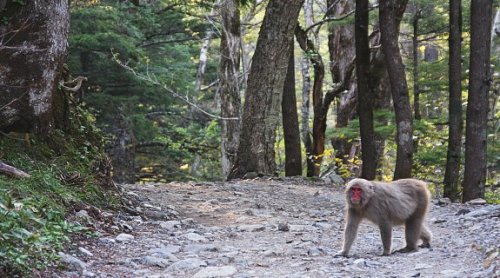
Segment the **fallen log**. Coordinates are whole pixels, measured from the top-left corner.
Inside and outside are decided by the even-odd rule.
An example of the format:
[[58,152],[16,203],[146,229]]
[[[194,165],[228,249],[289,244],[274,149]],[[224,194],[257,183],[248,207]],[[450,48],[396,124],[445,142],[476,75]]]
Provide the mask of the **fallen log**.
[[4,163],[0,161],[0,173],[9,176],[19,178],[25,178],[30,177],[30,175],[21,170],[18,169],[14,167]]

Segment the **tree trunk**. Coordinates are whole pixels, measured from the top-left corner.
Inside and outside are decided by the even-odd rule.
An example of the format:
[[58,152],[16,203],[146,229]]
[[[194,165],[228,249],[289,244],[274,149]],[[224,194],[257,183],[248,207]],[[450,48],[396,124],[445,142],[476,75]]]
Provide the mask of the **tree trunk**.
[[[344,82],[348,82],[347,91],[340,96],[337,108],[337,112],[336,127],[345,127],[357,114],[357,103],[358,99],[357,90],[357,83],[355,79],[350,80],[346,80],[347,70],[356,54],[354,42],[354,25],[342,25],[338,26],[332,25],[328,31],[328,46],[330,57],[330,67],[332,78],[334,83]],[[328,16],[333,17],[340,17],[352,11],[355,7],[355,0],[327,0],[328,7],[332,7],[327,11]],[[337,157],[343,157],[349,153],[350,147],[349,148],[336,150],[338,152]],[[341,144],[345,146],[350,144]]]
[[298,119],[295,83],[295,65],[294,60],[293,39],[291,45],[290,57],[289,60],[287,73],[285,81],[282,103],[282,118],[285,146],[285,176],[298,176],[302,175],[302,168],[300,135]]
[[274,143],[276,127],[279,119],[280,106],[289,57],[290,48],[299,13],[303,0],[284,1],[278,0],[270,0],[264,17],[252,62],[247,89],[245,93],[245,102],[242,123],[242,128],[236,161],[228,178],[240,178],[249,172],[253,172],[264,175],[274,175],[276,170]]
[[461,35],[462,29],[461,0],[449,0],[449,6],[450,19],[449,28],[449,89],[449,132],[447,154],[447,160],[444,181],[444,197],[448,197],[453,201],[459,201],[460,197],[459,185],[462,135],[463,124],[462,115],[462,97],[461,74],[461,46],[462,40]]
[[412,43],[413,53],[413,77],[414,99],[414,117],[417,121],[421,119],[420,108],[420,98],[419,100],[420,92],[418,80],[419,76],[418,65],[418,55],[419,51],[418,49],[419,45],[418,40],[419,25],[420,15],[420,11],[417,3],[415,7],[415,12],[412,19],[413,31]]
[[310,89],[311,83],[309,71],[309,62],[307,57],[305,57],[301,60],[302,84],[302,95],[301,118],[302,125],[301,128],[301,134],[302,140],[304,144],[306,152],[306,175],[311,177],[314,170],[314,161],[312,158],[312,141],[310,129],[309,125],[310,111]]
[[[240,15],[236,0],[226,0],[224,5],[221,6],[222,30],[220,68],[219,77],[221,104],[221,116],[225,118],[240,118],[241,114],[240,85],[239,87],[239,73],[241,50],[240,39]],[[222,156],[222,173],[224,178],[227,178],[232,166],[236,160],[236,154],[238,149],[241,124],[240,120],[222,120],[222,144],[221,148]]]
[[397,132],[396,136],[397,150],[396,165],[394,175],[394,180],[411,177],[413,150],[413,139],[412,116],[404,67],[398,44],[399,25],[400,19],[397,19],[398,9],[404,10],[407,4],[407,0],[398,1],[394,0],[381,0],[379,3],[379,11],[381,35],[382,50],[384,54],[390,81],[394,107],[396,118]]
[[[391,89],[386,66],[384,61],[385,59],[380,47],[380,37],[379,24],[375,24],[373,32],[370,36],[371,53],[369,74],[369,89],[374,99],[373,101],[374,111],[383,110],[392,110],[391,97]],[[384,155],[386,138],[380,134],[375,133],[374,140],[375,140],[376,158],[377,164],[376,168],[378,169],[377,175],[380,180],[383,174],[380,165],[383,165],[384,160],[386,159]],[[376,120],[379,125],[388,125],[390,121],[386,118],[381,118]]]
[[17,1],[11,1],[5,6],[4,13],[10,15],[8,21],[0,29],[0,73],[0,91],[0,130],[4,132],[13,131],[25,132],[32,131],[47,138],[53,133],[54,129],[64,126],[66,121],[63,108],[56,106],[64,104],[63,95],[56,92],[62,71],[62,67],[66,57],[68,44],[69,14],[68,0],[41,0],[39,1],[26,1],[25,5]]
[[[350,121],[357,115],[357,106],[358,100],[357,87],[357,83],[355,79],[349,80],[346,79],[347,71],[356,54],[355,46],[354,25],[331,25],[328,29],[328,46],[330,57],[330,68],[332,79],[334,83],[347,83],[346,91],[339,95],[336,112],[336,127],[346,127]],[[344,137],[336,137],[331,140],[337,161],[342,161],[342,163],[336,163],[337,167],[352,164],[349,159],[349,154],[352,147],[352,141]],[[328,0],[327,5],[328,9],[326,13],[328,17],[340,17],[352,11],[355,7],[355,0]]]
[[362,166],[361,173],[361,177],[365,179],[371,180],[375,179],[377,162],[374,135],[373,110],[373,99],[368,86],[370,53],[368,35],[369,13],[369,0],[356,0],[355,21],[355,36],[356,58],[356,68],[358,95],[358,111],[360,124],[361,146]]
[[[301,113],[302,127],[301,132],[306,152],[306,175],[309,177],[313,176],[315,165],[313,157],[313,144],[309,125],[310,115],[310,92],[311,88],[310,67],[309,58],[307,57],[307,53],[303,52],[304,53],[301,66],[302,77],[302,102]],[[305,27],[307,28],[313,24],[314,24],[313,7],[313,0],[306,0],[304,3],[304,11]]]
[[463,186],[463,202],[477,198],[484,198],[484,189],[486,177],[486,155],[488,95],[491,80],[490,69],[490,59],[492,2],[491,0],[476,0],[471,2],[471,37],[468,100],[466,117],[466,135],[464,177]]

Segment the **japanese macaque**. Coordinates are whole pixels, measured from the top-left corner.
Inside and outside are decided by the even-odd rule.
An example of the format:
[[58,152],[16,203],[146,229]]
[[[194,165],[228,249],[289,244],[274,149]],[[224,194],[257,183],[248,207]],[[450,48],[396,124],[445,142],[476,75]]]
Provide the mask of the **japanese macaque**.
[[417,250],[417,242],[420,238],[423,244],[419,247],[425,247],[430,248],[430,243],[432,235],[424,223],[430,200],[430,194],[425,182],[414,179],[402,179],[390,183],[374,182],[358,178],[349,182],[346,189],[347,213],[343,249],[335,256],[348,256],[350,249],[357,234],[358,226],[364,218],[375,224],[379,227],[383,246],[383,255],[387,255],[391,254],[392,232],[393,225],[405,225],[405,229],[406,247],[396,251],[405,253]]

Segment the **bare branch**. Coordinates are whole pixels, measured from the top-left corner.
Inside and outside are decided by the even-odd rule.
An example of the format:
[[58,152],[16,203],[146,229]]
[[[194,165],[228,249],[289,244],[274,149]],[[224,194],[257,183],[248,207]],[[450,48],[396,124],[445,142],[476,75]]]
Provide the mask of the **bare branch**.
[[145,74],[138,73],[135,69],[126,64],[119,60],[116,53],[112,52],[114,60],[122,67],[132,73],[136,77],[149,83],[160,87],[169,93],[174,97],[181,100],[192,107],[204,114],[212,118],[220,120],[240,120],[236,117],[230,118],[225,118],[211,113],[205,110],[194,103],[188,99],[188,97],[181,95],[174,90],[162,83],[153,75],[149,73],[149,71]]

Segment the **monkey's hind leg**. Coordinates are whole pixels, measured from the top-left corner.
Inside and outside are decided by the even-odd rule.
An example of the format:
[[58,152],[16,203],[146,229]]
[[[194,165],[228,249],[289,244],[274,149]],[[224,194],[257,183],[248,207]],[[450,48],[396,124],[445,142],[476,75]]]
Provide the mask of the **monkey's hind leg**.
[[405,232],[406,246],[403,248],[396,251],[394,252],[397,253],[406,253],[415,251],[418,249],[417,244],[418,239],[420,239],[423,234],[422,235],[423,223],[423,218],[421,217],[411,217],[406,221],[405,226]]
[[418,246],[422,248],[431,248],[431,244],[430,243],[432,238],[432,234],[429,230],[425,225],[422,225],[422,228],[420,238],[422,240],[422,244]]

